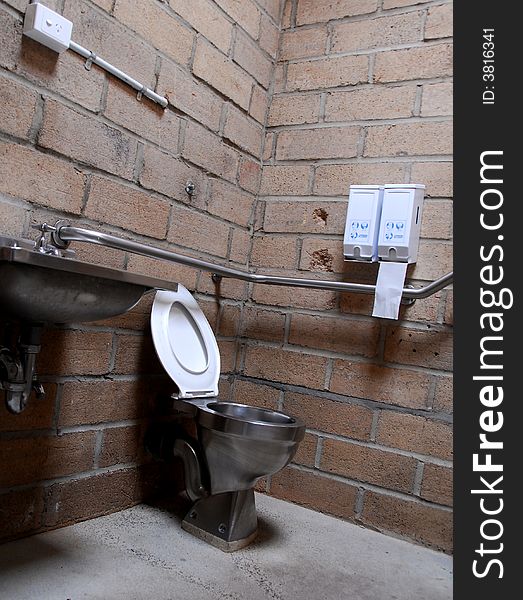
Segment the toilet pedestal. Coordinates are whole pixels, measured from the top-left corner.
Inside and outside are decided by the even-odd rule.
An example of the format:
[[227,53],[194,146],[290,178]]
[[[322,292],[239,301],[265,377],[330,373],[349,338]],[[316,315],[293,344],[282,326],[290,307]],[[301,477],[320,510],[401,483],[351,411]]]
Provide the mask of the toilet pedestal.
[[254,495],[255,490],[251,489],[208,496],[197,501],[189,511],[182,522],[182,528],[190,533],[225,552],[233,552],[247,546],[255,539],[257,532],[257,519]]

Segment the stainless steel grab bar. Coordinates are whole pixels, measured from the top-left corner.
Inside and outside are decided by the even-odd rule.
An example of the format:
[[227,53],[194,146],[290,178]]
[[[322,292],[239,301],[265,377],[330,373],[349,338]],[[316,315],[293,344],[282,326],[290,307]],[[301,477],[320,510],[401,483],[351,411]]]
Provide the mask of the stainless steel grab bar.
[[[54,227],[43,223],[39,227],[42,232],[51,232],[53,241],[58,247],[65,248],[72,241],[92,243],[149,257],[169,261],[210,272],[221,277],[232,278],[260,284],[289,286],[368,294],[375,293],[376,285],[367,284],[277,276],[252,273],[233,268],[218,265],[171,251],[96,231],[72,226],[58,222]],[[402,298],[412,300],[425,298],[444,288],[453,281],[453,273],[451,272],[420,288],[404,288]]]

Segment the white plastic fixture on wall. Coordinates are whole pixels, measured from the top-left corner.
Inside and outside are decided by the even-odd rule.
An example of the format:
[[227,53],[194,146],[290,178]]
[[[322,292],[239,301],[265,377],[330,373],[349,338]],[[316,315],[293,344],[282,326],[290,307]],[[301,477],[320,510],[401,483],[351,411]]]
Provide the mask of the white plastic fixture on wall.
[[92,64],[95,64],[131,86],[138,92],[137,98],[140,100],[143,95],[165,108],[169,104],[166,98],[157,94],[152,90],[104,60],[91,51],[84,48],[71,39],[73,23],[64,17],[40,3],[36,2],[28,5],[24,21],[24,34],[56,52],[60,53],[69,49],[86,58],[86,68],[90,69]]

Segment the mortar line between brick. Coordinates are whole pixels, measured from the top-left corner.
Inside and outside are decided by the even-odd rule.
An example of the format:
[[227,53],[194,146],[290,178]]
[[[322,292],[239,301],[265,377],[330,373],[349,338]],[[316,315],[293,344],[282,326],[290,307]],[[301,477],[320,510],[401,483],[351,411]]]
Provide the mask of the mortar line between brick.
[[323,450],[324,438],[321,436],[318,437],[314,461],[314,466],[316,469],[320,469],[322,453],[323,453]]
[[412,493],[419,498],[421,491],[424,469],[424,464],[422,461],[418,461],[416,468],[413,485],[413,489]]
[[429,385],[429,389],[427,390],[426,405],[427,410],[433,411],[433,409],[437,384],[437,377],[432,377]]
[[359,520],[363,511],[364,501],[365,489],[360,486],[357,490],[356,494],[354,510],[354,519]]
[[385,410],[398,413],[421,417],[448,424],[452,424],[452,415],[444,412],[429,412],[424,408],[418,408],[385,403],[375,400],[361,398],[345,395],[330,391],[314,389],[287,383],[277,382],[241,375],[240,380],[287,391],[343,403],[345,404],[362,406],[374,410]]
[[31,143],[36,144],[39,136],[43,121],[44,109],[44,99],[42,94],[38,94],[37,97],[34,110],[33,117],[27,136],[28,139]]
[[325,371],[324,388],[325,390],[329,390],[334,366],[334,359],[331,358],[327,360]]
[[316,470],[312,468],[292,463],[289,468],[315,475],[320,474],[325,477],[336,481],[369,491],[375,492],[387,496],[409,501],[413,503],[433,508],[436,507],[447,512],[452,512],[452,508],[447,506],[427,501],[415,496],[375,485],[370,483],[344,477],[328,472]]
[[370,433],[369,438],[371,442],[376,442],[377,438],[379,419],[382,411],[381,410],[377,410],[373,412],[373,413]]

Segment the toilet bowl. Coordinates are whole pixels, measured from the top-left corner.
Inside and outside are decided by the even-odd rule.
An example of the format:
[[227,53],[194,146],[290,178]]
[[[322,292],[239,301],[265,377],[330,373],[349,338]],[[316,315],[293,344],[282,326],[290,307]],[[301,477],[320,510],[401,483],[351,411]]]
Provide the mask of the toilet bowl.
[[225,551],[234,551],[250,543],[256,535],[257,522],[254,498],[254,486],[260,478],[276,473],[291,461],[304,435],[305,427],[300,420],[281,412],[234,402],[221,401],[218,397],[218,383],[220,375],[220,357],[215,335],[193,296],[180,284],[177,291],[157,291],[151,313],[151,326],[154,345],[160,361],[179,390],[174,397],[173,409],[182,415],[193,420],[196,426],[197,438],[191,438],[179,427],[166,426],[160,431],[148,436],[148,446],[165,458],[178,455],[184,463],[186,491],[194,503],[182,523],[183,528]]

